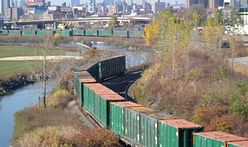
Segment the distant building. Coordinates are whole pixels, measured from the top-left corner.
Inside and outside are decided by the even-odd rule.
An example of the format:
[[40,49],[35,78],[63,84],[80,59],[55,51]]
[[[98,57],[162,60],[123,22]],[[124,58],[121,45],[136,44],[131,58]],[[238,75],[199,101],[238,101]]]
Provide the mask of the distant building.
[[8,8],[10,8],[10,1],[8,0],[0,0],[2,5],[1,4],[2,12],[1,12],[4,16],[8,16]]
[[152,3],[152,12],[155,14],[159,12],[160,11],[164,10],[166,5],[166,3],[164,2],[156,2]]
[[224,0],[186,0],[186,7],[189,8],[193,5],[203,5],[205,9],[206,8],[213,9],[217,9],[218,7],[223,6],[223,4]]
[[95,13],[96,11],[96,0],[87,0],[86,3],[87,8],[87,12],[91,13]]
[[80,5],[80,0],[71,0],[71,6],[76,6]]
[[236,8],[247,7],[248,7],[248,1],[246,0],[224,0],[224,5],[227,7],[228,6]]

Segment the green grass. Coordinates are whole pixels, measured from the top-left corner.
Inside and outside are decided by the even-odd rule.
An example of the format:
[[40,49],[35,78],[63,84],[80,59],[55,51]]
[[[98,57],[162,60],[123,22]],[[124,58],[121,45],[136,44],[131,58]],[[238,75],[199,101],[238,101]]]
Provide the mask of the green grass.
[[26,72],[34,71],[42,67],[42,61],[0,61],[0,76],[8,75],[12,74],[10,75],[18,74]]
[[[0,59],[1,57],[5,57],[22,56],[39,56],[43,55],[43,49],[39,48],[32,47],[26,46],[0,46]],[[51,49],[47,50],[47,55],[64,55],[64,50],[54,49]]]
[[[0,79],[2,79],[10,77],[13,75],[30,72],[31,71],[35,71],[41,68],[42,66],[42,61],[0,61]],[[0,58],[6,57],[23,56],[42,56],[43,54],[43,49],[37,47],[21,46],[0,46]],[[48,55],[64,55],[64,50],[60,49],[50,49],[45,53]]]

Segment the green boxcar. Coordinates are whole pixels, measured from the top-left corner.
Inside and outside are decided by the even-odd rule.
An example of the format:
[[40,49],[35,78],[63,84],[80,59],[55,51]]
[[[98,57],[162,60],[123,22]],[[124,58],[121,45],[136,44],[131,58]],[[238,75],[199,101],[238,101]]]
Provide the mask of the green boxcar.
[[101,37],[112,37],[113,35],[113,31],[112,30],[100,29],[98,31],[98,36]]
[[40,37],[49,36],[53,36],[54,35],[54,31],[52,30],[44,29],[41,29],[37,30],[37,36]]
[[106,87],[98,83],[95,84],[84,84],[84,97],[85,107],[88,111],[104,128],[108,128],[109,124],[110,106],[110,102],[118,101],[122,101],[125,99],[119,95]]
[[234,142],[230,142],[228,143],[228,147],[248,147],[248,140],[246,141],[242,141]]
[[86,29],[85,32],[85,36],[98,36],[98,30],[96,29]]
[[73,36],[85,36],[85,30],[83,29],[74,29],[73,32]]
[[88,69],[88,71],[97,81],[101,81],[112,76],[124,73],[126,71],[126,67],[125,56],[115,56],[117,57],[112,57],[108,59],[106,59],[97,63]]
[[22,35],[22,31],[20,30],[8,30],[8,34],[11,36],[21,36]]
[[124,30],[114,30],[113,33],[114,38],[115,37],[119,37],[128,38],[129,36],[127,35],[129,35],[128,31]]
[[54,31],[64,37],[69,37],[73,35],[73,31],[72,30],[64,29],[66,30],[60,30],[58,29]]
[[[148,124],[146,123],[151,123],[149,125],[153,125],[152,124],[150,120],[149,122],[147,116],[148,115],[155,112],[154,111],[154,110],[144,107],[133,107],[129,108],[125,108],[124,114],[125,116],[125,122],[124,127],[125,131],[124,135],[126,138],[128,140],[136,145],[140,145],[145,146],[149,144],[152,144],[153,140],[155,140],[157,134],[153,132],[157,132],[157,130],[152,130],[152,132],[146,132],[149,130],[151,131],[149,127],[148,129]],[[147,137],[149,136],[145,136],[144,133],[148,133],[150,138]],[[155,128],[155,124],[154,127],[152,128]],[[153,137],[152,135],[153,133]],[[147,143],[148,142],[150,143]]]
[[24,30],[26,29],[22,30],[22,36],[27,36],[32,37],[36,36],[36,30]]
[[203,127],[197,124],[187,121],[183,119],[167,119],[165,120],[160,120],[159,123],[159,146],[162,147],[192,147],[193,145],[193,133],[195,132],[199,132],[203,131]]
[[124,101],[126,102],[111,102],[110,107],[110,114],[111,112],[110,119],[110,129],[115,133],[121,137],[125,137],[124,135],[125,121],[124,108],[139,107],[143,106],[142,105],[128,101]]
[[75,88],[74,86],[76,96],[79,98],[81,106],[85,105],[84,104],[84,100],[83,95],[84,97],[83,93],[84,93],[83,89],[84,91],[83,86],[85,84],[94,83],[96,82],[94,78],[89,75],[88,72],[83,72],[79,73],[74,73],[74,82]]
[[4,36],[8,35],[8,30],[0,30],[0,36]]
[[132,38],[144,38],[144,31],[143,31],[129,30],[129,37]]
[[214,131],[216,132],[210,132],[194,133],[194,147],[227,147],[228,143],[231,142],[240,141],[244,141],[248,139],[246,138],[241,137],[226,133],[218,131]]

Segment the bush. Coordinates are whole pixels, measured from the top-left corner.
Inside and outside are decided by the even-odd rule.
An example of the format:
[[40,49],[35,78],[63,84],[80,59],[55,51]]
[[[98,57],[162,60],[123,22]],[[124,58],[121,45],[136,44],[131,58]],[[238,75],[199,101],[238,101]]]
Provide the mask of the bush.
[[72,136],[78,132],[77,129],[76,129],[71,126],[58,126],[54,127],[50,127],[40,128],[35,130],[31,132],[26,133],[20,138],[18,140],[14,146],[23,147],[36,147],[41,146],[41,147],[45,146],[54,147],[72,147],[72,142],[69,140],[72,140]]
[[118,139],[111,131],[102,129],[90,129],[88,130],[81,130],[80,133],[79,133],[74,136],[74,140],[73,142],[77,145],[75,146],[93,147],[115,147],[120,146],[118,142],[120,141]]

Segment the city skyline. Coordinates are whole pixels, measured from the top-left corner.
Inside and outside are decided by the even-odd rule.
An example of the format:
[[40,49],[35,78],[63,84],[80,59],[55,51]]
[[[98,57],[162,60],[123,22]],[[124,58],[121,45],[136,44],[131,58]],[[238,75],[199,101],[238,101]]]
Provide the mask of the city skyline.
[[[63,1],[59,0],[50,0],[53,6],[54,5],[60,5],[64,2],[69,3],[71,3],[71,0],[61,0]],[[175,4],[176,2],[177,1],[177,3],[181,4],[182,2],[184,5],[185,1],[185,0],[160,0],[160,1],[168,3],[166,2],[168,2],[172,4]],[[156,0],[145,0],[148,2],[154,2],[158,0]],[[101,2],[104,0],[96,0],[96,2]],[[86,0],[82,0],[80,1],[86,2]],[[133,1],[135,2],[136,0]]]

